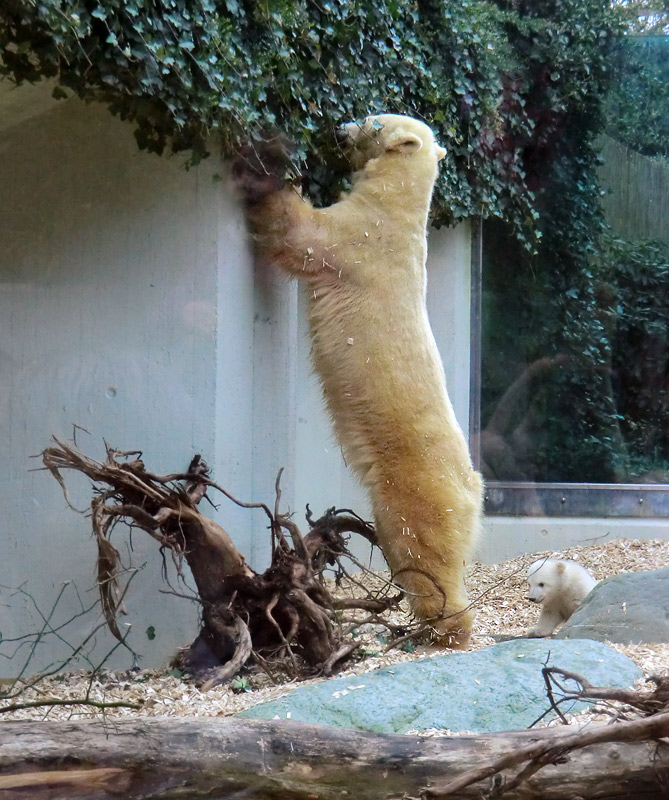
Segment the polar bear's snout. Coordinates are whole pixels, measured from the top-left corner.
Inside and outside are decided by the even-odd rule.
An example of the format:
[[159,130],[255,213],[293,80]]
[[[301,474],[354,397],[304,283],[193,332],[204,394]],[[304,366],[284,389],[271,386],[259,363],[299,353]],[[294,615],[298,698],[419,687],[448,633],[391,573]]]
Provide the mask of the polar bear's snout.
[[544,601],[545,597],[544,584],[542,583],[539,585],[534,585],[530,587],[529,598],[530,602],[536,603],[540,603]]
[[351,123],[346,123],[338,126],[335,131],[335,139],[338,145],[346,145],[349,141],[350,137],[348,128]]
[[344,146],[349,146],[353,145],[363,136],[367,139],[374,139],[379,130],[384,126],[380,125],[372,128],[368,125],[369,118],[362,123],[356,122],[350,122],[341,124],[335,131],[335,139],[338,144]]
[[335,132],[336,142],[352,165],[354,169],[362,169],[371,160],[378,157],[383,149],[379,134],[383,127],[383,124],[372,124],[372,118],[368,118],[362,122],[350,122],[340,125]]

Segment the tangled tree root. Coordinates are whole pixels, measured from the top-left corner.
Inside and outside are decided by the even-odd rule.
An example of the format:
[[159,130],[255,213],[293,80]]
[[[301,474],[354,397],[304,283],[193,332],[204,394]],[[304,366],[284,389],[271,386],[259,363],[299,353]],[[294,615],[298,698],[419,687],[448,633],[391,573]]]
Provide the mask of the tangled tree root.
[[[183,576],[184,559],[193,575],[201,608],[201,631],[191,646],[178,655],[177,665],[197,678],[206,690],[228,680],[250,661],[267,671],[278,665],[293,678],[320,673],[326,675],[358,649],[361,641],[352,638],[353,631],[364,623],[382,624],[388,629],[391,641],[404,642],[410,633],[420,634],[426,624],[399,627],[388,621],[386,612],[397,608],[404,594],[391,583],[385,583],[381,590],[363,592],[361,597],[334,597],[323,574],[328,570],[337,580],[348,575],[343,560],[361,566],[348,549],[349,533],[360,535],[373,545],[376,541],[374,527],[349,510],[330,509],[316,521],[307,511],[309,530],[304,536],[289,516],[279,513],[281,472],[277,478],[274,512],[265,503],[242,503],[210,479],[207,465],[196,455],[186,472],[160,476],[147,471],[139,451],[121,452],[108,447],[106,460],[100,463],[56,439],[56,446],[43,451],[43,462],[63,488],[67,502],[71,505],[61,470],[72,469],[87,475],[97,487],[91,505],[92,526],[98,545],[98,582],[102,606],[111,632],[121,641],[117,620],[121,592],[119,586],[120,557],[110,538],[116,523],[121,520],[153,537],[171,555],[179,576]],[[198,504],[214,489],[242,507],[262,509],[268,518],[272,541],[271,565],[261,574],[250,569],[225,530],[198,510]]]

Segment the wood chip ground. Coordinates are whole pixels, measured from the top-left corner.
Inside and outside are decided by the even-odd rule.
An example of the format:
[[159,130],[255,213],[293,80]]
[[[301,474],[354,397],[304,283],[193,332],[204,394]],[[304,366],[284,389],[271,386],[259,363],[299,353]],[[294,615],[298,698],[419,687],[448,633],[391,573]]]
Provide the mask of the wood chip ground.
[[[493,635],[521,636],[536,622],[540,609],[527,600],[526,571],[535,559],[545,556],[574,559],[588,568],[597,579],[627,571],[655,569],[669,565],[669,541],[659,540],[618,539],[607,543],[522,555],[495,565],[475,563],[468,568],[467,583],[477,609],[476,625],[470,649],[477,650],[494,643]],[[254,705],[279,697],[296,684],[284,681],[275,686],[265,673],[247,675],[248,687],[231,684],[203,693],[190,683],[165,671],[153,670],[137,672],[107,672],[93,679],[83,672],[57,676],[44,681],[24,694],[23,701],[50,698],[75,699],[87,695],[93,700],[137,702],[143,704],[140,711],[122,708],[103,711],[109,719],[140,714],[144,716],[228,716]],[[384,651],[383,637],[373,630],[364,634],[364,659],[351,663],[335,677],[354,677],[378,668],[407,661],[432,657],[443,652],[420,647],[412,652]],[[669,674],[669,644],[622,646],[613,643],[614,648],[627,655],[639,665],[646,676]],[[2,715],[3,719],[79,719],[101,715],[98,709],[82,706],[30,709]],[[572,720],[581,724],[592,719],[609,719],[609,711],[575,714]],[[451,731],[420,731],[425,736],[453,735]],[[640,689],[645,684],[642,680],[637,682]]]

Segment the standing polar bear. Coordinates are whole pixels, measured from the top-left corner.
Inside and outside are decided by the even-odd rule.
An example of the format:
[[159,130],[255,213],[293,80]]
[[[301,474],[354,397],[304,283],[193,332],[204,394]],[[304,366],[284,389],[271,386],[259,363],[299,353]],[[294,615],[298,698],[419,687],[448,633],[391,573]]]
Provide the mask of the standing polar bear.
[[430,620],[438,643],[459,648],[467,644],[473,619],[463,581],[463,564],[470,555],[480,524],[482,481],[472,466],[465,438],[456,420],[446,389],[444,370],[428,320],[426,305],[426,238],[428,213],[439,161],[446,155],[427,125],[410,117],[386,114],[342,126],[337,139],[348,148],[355,171],[351,192],[329,208],[317,209],[290,188],[250,198],[248,214],[260,259],[300,278],[306,286],[313,361],[337,437],[347,462],[370,494],[379,543],[396,581],[404,588],[416,617]]
[[541,559],[533,563],[528,570],[529,596],[530,601],[543,604],[538,623],[528,631],[528,637],[542,637],[551,635],[557,627],[571,616],[589,592],[593,589],[597,582],[585,568],[576,562],[565,560]]

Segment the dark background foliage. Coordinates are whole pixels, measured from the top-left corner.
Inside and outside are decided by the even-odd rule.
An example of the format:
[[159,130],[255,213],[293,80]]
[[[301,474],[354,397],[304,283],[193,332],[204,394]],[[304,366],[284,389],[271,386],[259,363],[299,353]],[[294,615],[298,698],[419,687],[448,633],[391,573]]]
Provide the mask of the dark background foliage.
[[645,155],[661,156],[669,160],[669,34],[663,36],[655,35],[626,36],[619,41],[613,55],[614,81],[606,102],[607,130],[613,137]]
[[[529,253],[519,245],[507,223],[484,222],[484,301],[482,421],[484,428],[501,417],[495,414],[511,385],[542,359],[551,358],[553,366],[528,383],[519,399],[515,419],[506,418],[507,462],[497,464],[498,477],[555,482],[669,482],[669,309],[665,300],[669,291],[669,252],[665,241],[624,240],[602,215],[598,174],[598,138],[584,142],[578,128],[589,125],[588,117],[577,112],[570,116],[564,135],[548,156],[542,173],[546,188],[540,196],[539,223],[544,242],[537,253]],[[666,161],[669,150],[669,36],[620,36],[610,51],[610,83],[607,91],[591,101],[598,120],[594,129],[616,139],[630,151]],[[652,186],[644,187],[648,203],[655,202]],[[509,263],[515,265],[510,279]]]

